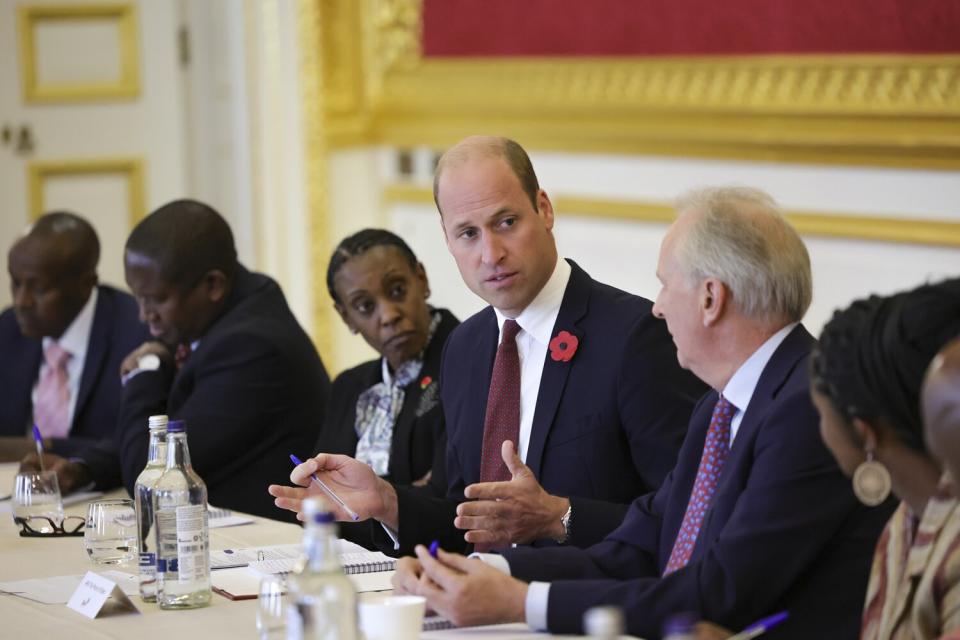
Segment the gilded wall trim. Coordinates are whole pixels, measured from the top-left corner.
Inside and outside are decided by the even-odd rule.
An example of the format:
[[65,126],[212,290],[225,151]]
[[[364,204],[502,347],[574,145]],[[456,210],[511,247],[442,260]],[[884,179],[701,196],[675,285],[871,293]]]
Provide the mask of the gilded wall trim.
[[144,164],[141,158],[97,158],[54,161],[32,162],[28,164],[27,171],[30,219],[37,219],[47,211],[44,194],[46,180],[68,176],[79,177],[117,174],[123,176],[127,184],[127,209],[130,229],[146,216],[144,176]]
[[[859,240],[955,247],[960,247],[960,223],[936,220],[840,213],[788,210],[785,215],[801,234]],[[556,210],[565,215],[625,220],[644,223],[668,224],[675,218],[674,208],[668,203],[638,200],[619,200],[560,196],[552,199]],[[400,203],[433,205],[432,191],[428,188],[408,185],[395,185],[384,189],[383,198],[385,205]]]
[[[24,101],[34,103],[57,102],[101,101],[107,99],[125,99],[138,97],[140,89],[139,35],[136,8],[133,4],[110,4],[51,5],[25,5],[18,8],[18,34]],[[85,20],[110,20],[115,22],[119,44],[119,76],[114,82],[88,82],[44,84],[38,80],[37,64],[38,54],[35,34],[37,26],[44,22],[78,23]]]
[[[330,252],[327,124],[325,95],[325,63],[330,63],[321,25],[327,3],[320,4],[315,0],[301,0],[298,7],[300,50],[300,77],[303,94],[304,142],[304,169],[308,219],[308,235],[310,239],[310,274],[321,274],[325,272],[326,260]],[[312,292],[312,340],[321,354],[333,354],[332,327],[334,323],[332,302],[325,288],[323,278],[314,277]]]

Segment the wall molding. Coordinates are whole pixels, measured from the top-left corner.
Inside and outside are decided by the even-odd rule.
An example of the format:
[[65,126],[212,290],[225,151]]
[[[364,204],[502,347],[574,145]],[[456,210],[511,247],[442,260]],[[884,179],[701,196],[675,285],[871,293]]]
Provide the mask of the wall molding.
[[[787,210],[785,216],[802,235],[833,237],[856,240],[954,247],[960,247],[960,223],[927,219],[813,211]],[[624,200],[559,196],[552,199],[555,209],[562,215],[622,220],[654,224],[670,224],[675,216],[675,211],[671,203],[643,200]],[[428,205],[435,212],[431,188],[412,185],[393,185],[383,190],[383,201],[386,207],[398,203]]]
[[146,214],[144,178],[144,161],[138,158],[109,158],[105,159],[85,159],[33,162],[28,164],[27,171],[29,202],[29,210],[32,219],[36,219],[48,210],[44,200],[44,184],[48,179],[67,176],[100,175],[108,175],[119,174],[124,176],[127,182],[127,205],[130,227],[133,228]]
[[[136,9],[133,4],[110,4],[51,5],[21,5],[18,10],[18,38],[20,45],[20,61],[24,100],[32,103],[55,102],[98,101],[109,99],[127,99],[139,96],[140,88],[139,34]],[[35,30],[37,25],[45,21],[73,22],[104,19],[116,21],[120,48],[119,75],[115,82],[93,82],[50,84],[41,84],[38,80]]]

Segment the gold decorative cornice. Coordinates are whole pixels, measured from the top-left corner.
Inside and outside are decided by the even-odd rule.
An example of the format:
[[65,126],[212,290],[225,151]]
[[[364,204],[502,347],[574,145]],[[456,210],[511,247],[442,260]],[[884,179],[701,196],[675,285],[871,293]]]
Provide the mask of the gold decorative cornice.
[[[937,220],[840,213],[788,210],[785,215],[801,234],[900,243],[960,247],[960,223]],[[627,220],[648,223],[669,224],[675,218],[675,210],[671,204],[657,201],[586,198],[560,196],[552,199],[556,210],[561,213],[577,216]],[[383,199],[386,204],[403,203],[433,205],[431,188],[411,185],[394,185],[384,190]]]

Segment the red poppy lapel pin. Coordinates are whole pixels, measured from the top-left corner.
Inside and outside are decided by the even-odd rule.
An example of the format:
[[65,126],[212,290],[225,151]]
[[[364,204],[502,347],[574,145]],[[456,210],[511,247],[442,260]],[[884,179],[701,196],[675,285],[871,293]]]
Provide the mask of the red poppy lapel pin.
[[551,341],[549,344],[551,359],[560,362],[567,362],[571,360],[575,354],[579,345],[579,341],[577,337],[567,331],[560,331]]
[[431,376],[427,375],[421,379],[420,384],[422,390],[429,386],[433,380]]

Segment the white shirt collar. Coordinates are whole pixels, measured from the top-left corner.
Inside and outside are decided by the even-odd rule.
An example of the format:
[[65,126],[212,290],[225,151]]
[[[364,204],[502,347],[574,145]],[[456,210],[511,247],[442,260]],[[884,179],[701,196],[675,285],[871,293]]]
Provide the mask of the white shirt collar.
[[767,364],[774,353],[786,337],[799,323],[791,323],[778,331],[769,338],[741,365],[728,382],[721,393],[726,399],[736,407],[741,415],[746,412],[762,373]]
[[58,340],[51,337],[44,337],[41,342],[44,350],[55,341],[70,354],[73,361],[83,361],[86,355],[95,312],[98,295],[98,287],[93,287],[87,301],[80,311]]
[[[538,342],[544,345],[549,344],[554,326],[572,270],[571,266],[565,259],[558,257],[553,273],[534,299],[514,320],[518,323],[522,330],[531,336]],[[497,319],[500,332],[507,317],[500,310],[494,309]]]

